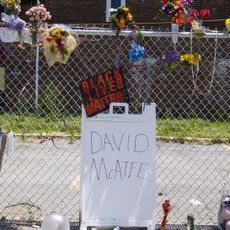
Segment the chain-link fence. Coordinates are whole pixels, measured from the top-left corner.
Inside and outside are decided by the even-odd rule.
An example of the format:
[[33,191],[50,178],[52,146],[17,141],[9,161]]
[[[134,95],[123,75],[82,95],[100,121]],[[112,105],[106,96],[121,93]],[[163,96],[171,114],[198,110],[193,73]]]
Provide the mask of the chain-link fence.
[[[61,212],[69,217],[72,222],[79,222],[79,188],[80,126],[81,102],[78,86],[79,81],[95,75],[115,66],[121,67],[126,80],[131,102],[130,105],[132,113],[140,112],[141,103],[154,101],[157,105],[157,204],[156,209],[157,223],[161,223],[162,213],[161,205],[166,198],[170,200],[172,207],[169,217],[169,224],[184,224],[187,220],[187,215],[194,214],[196,224],[216,224],[221,194],[225,190],[229,192],[230,170],[229,120],[230,108],[230,36],[218,33],[207,34],[205,38],[196,41],[190,33],[180,33],[176,43],[172,43],[172,34],[148,31],[143,31],[144,36],[141,45],[145,48],[146,54],[138,63],[131,64],[127,56],[130,49],[129,31],[123,31],[117,40],[113,31],[93,28],[71,30],[78,42],[78,46],[66,65],[58,64],[48,67],[41,47],[39,53],[26,42],[23,49],[18,47],[16,32],[5,28],[0,28],[0,111],[0,126],[5,131],[13,130],[15,137],[15,148],[12,154],[4,154],[0,177],[0,215],[1,219],[24,221],[41,220],[42,216],[53,211]],[[181,54],[195,52],[201,53],[202,57],[199,67],[186,65],[179,63],[175,69],[170,70],[166,68],[163,56],[168,53],[176,52]],[[212,127],[207,124],[215,123],[218,128]],[[204,129],[205,135],[199,134]],[[24,41],[28,40],[25,35]]]

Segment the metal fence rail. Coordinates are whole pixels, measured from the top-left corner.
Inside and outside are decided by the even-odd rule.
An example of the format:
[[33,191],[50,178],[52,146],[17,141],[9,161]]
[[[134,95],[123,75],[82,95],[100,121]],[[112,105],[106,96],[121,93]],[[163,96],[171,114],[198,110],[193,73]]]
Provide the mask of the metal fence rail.
[[[15,140],[15,152],[9,155],[4,155],[2,168],[0,174],[0,218],[11,220],[25,221],[40,220],[46,214],[53,211],[61,212],[69,217],[72,222],[79,222],[79,171],[80,139],[76,138],[80,128],[81,101],[78,89],[78,82],[115,66],[120,65],[126,79],[131,102],[131,113],[139,113],[142,102],[154,101],[157,105],[157,118],[174,119],[191,119],[198,118],[210,121],[225,121],[229,128],[230,100],[230,36],[218,33],[211,33],[197,42],[190,33],[179,33],[178,42],[174,45],[172,41],[172,34],[147,31],[143,31],[144,38],[140,45],[145,46],[146,56],[138,64],[132,65],[127,57],[130,48],[129,31],[122,32],[116,41],[114,31],[98,29],[77,29],[72,31],[78,42],[78,46],[66,65],[56,64],[52,67],[48,67],[41,47],[38,62],[36,62],[36,51],[26,42],[24,49],[18,48],[16,32],[0,27],[0,108],[1,112],[0,125],[6,132],[12,129],[16,135]],[[167,142],[160,138],[157,144],[157,223],[160,223],[162,216],[161,204],[166,198],[170,199],[173,207],[169,217],[169,224],[185,224],[188,214],[194,214],[197,224],[216,224],[220,197],[224,189],[230,191],[229,184],[230,176],[229,169],[230,159],[229,154],[230,148],[229,144],[210,144]],[[173,70],[169,71],[165,66],[162,55],[176,50],[180,54],[198,51],[202,56],[202,60],[198,69],[180,64]],[[178,126],[175,132],[180,141],[180,137],[186,136],[186,130]],[[35,77],[36,64],[38,68],[38,83]],[[193,129],[192,123],[188,123],[188,128]],[[28,42],[27,34],[24,41]],[[166,125],[165,130],[171,128]]]

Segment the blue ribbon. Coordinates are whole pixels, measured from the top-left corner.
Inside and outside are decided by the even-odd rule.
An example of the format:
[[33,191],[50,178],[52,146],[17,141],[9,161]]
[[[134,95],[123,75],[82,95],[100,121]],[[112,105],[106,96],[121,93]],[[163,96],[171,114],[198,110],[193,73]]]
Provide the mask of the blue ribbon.
[[134,63],[136,62],[145,55],[145,51],[144,47],[141,47],[136,41],[132,41],[132,45],[131,43],[132,48],[129,53],[128,56],[131,62]]

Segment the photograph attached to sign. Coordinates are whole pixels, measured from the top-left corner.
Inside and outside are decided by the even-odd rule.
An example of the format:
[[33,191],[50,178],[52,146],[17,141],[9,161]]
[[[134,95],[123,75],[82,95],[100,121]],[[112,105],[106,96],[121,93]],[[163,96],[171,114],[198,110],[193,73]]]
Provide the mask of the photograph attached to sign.
[[123,75],[120,68],[116,68],[114,69],[110,69],[105,71],[105,72],[93,77],[87,78],[89,79],[84,80],[79,83],[79,87],[83,103],[87,117],[91,117],[95,115],[108,109],[111,102],[125,102],[129,103],[129,97],[127,89],[125,83]]

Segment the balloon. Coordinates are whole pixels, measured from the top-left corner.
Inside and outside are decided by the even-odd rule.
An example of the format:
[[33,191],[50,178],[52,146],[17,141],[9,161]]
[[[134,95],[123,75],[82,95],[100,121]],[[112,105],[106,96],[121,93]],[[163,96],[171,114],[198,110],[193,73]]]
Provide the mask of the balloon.
[[42,230],[70,230],[70,225],[67,217],[66,217],[61,214],[56,213],[52,213],[52,214],[47,215],[42,222],[41,227]]

